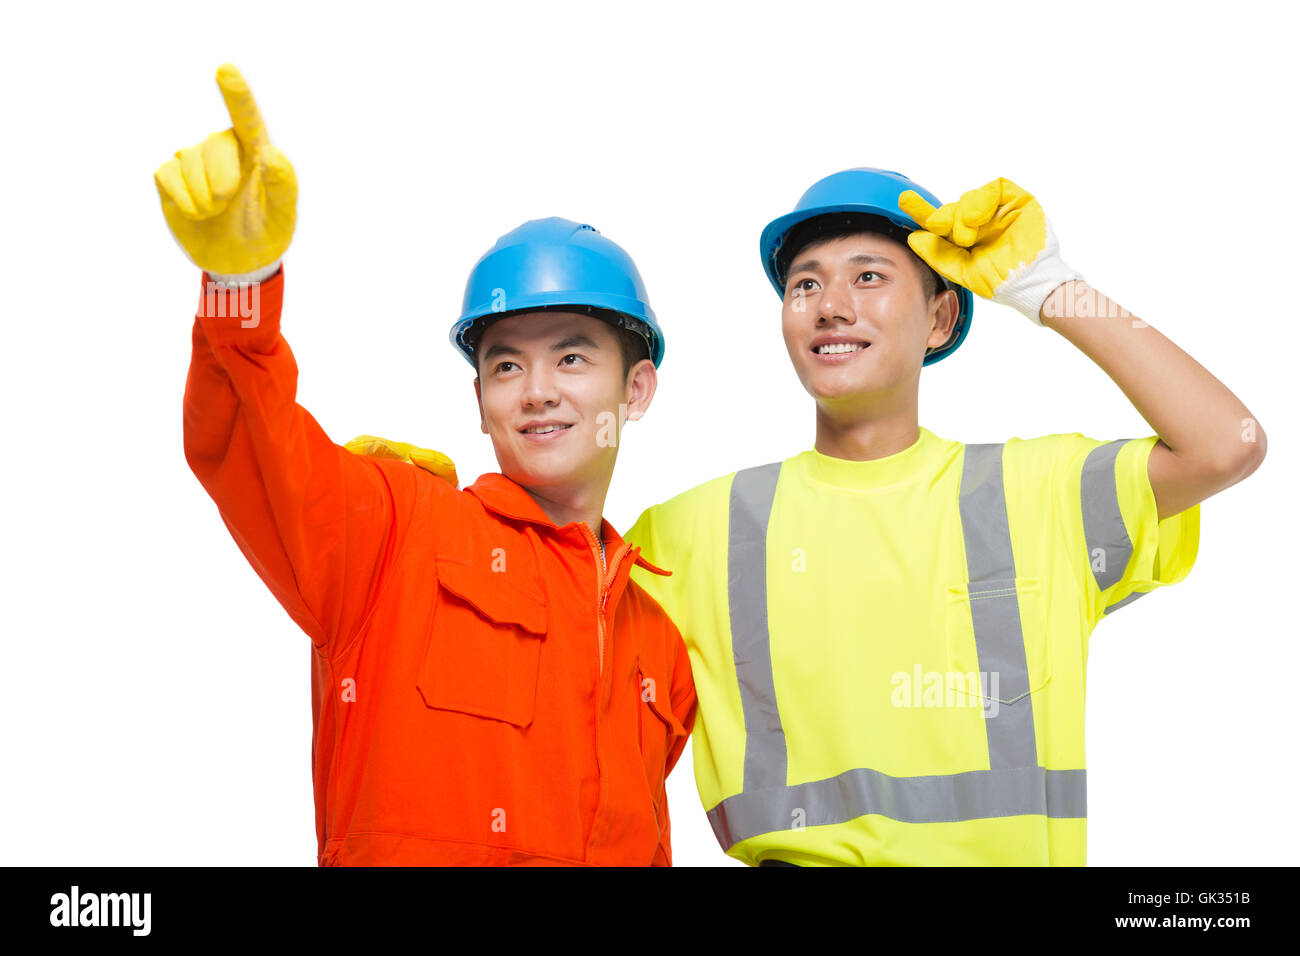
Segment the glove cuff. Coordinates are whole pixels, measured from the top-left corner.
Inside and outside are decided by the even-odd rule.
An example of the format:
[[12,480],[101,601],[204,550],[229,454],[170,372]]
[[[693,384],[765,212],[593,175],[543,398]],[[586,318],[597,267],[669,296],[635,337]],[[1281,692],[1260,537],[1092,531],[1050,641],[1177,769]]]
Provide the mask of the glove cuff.
[[211,280],[229,285],[246,285],[263,281],[270,278],[280,269],[281,259],[277,258],[273,263],[251,272],[238,274],[220,274],[207,271],[208,276]]
[[1012,307],[1022,313],[1038,326],[1042,326],[1040,311],[1045,300],[1058,286],[1070,280],[1083,279],[1082,275],[1065,263],[1054,249],[1049,248],[1040,253],[1038,257],[1010,276],[994,294],[993,301]]

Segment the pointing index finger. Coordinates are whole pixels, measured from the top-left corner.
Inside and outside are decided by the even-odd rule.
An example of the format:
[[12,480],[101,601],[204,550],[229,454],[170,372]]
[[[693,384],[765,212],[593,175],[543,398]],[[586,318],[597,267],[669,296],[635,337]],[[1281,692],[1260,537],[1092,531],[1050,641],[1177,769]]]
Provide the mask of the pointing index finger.
[[254,148],[269,142],[263,118],[247,83],[237,68],[233,64],[227,63],[219,67],[216,78],[234,127],[236,137],[246,148]]

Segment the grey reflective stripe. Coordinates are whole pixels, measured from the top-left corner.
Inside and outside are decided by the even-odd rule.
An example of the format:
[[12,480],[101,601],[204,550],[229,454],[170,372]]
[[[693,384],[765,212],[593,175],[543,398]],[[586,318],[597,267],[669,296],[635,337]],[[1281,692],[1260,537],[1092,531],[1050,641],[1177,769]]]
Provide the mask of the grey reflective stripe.
[[[1115,460],[1123,445],[1131,439],[1118,439],[1096,447],[1086,457],[1081,474],[1081,506],[1089,563],[1099,589],[1103,592],[1121,579],[1133,552],[1133,546],[1124,523],[1118,500],[1115,472]],[[1100,570],[1096,559],[1099,552],[1102,560]]]
[[781,467],[780,462],[739,471],[731,484],[729,511],[728,590],[734,666],[740,689],[746,735],[744,790],[786,785],[786,744],[776,699],[770,651],[766,586],[766,545],[767,529]]
[[878,814],[905,823],[936,823],[1040,813],[1052,818],[1080,818],[1086,816],[1086,770],[1049,770],[1036,766],[916,777],[892,777],[871,769],[857,768],[828,779],[792,786],[745,792],[724,800],[707,813],[719,843],[725,848],[755,836],[795,827],[839,824],[866,814]]
[[[761,834],[791,828],[842,823],[870,813],[905,822],[945,822],[1029,814],[1059,818],[1086,817],[1086,770],[1048,770],[1037,765],[1031,701],[999,707],[996,717],[986,718],[991,769],[954,774],[894,777],[869,768],[857,768],[823,780],[788,786],[786,741],[775,693],[767,612],[766,540],[781,462],[738,471],[732,482],[729,504],[728,592],[733,654],[746,731],[746,745],[742,792],[726,799],[707,813],[717,838],[724,849]],[[959,499],[970,584],[972,617],[981,671],[997,671],[1006,699],[1015,700],[1028,694],[1028,674],[1014,581],[1015,575],[1003,483],[1001,445],[967,445]]]
[[[1003,478],[1001,444],[973,444],[965,447],[959,502],[967,564],[969,604],[981,675],[997,674],[1000,700],[1011,703],[1029,695],[1028,669],[1021,624]],[[985,720],[991,769],[1037,766],[1032,701],[1026,700],[1018,706],[1003,706]]]
[[1103,613],[1103,616],[1125,606],[1150,592],[1140,591],[1135,591],[1119,601],[1106,607]]

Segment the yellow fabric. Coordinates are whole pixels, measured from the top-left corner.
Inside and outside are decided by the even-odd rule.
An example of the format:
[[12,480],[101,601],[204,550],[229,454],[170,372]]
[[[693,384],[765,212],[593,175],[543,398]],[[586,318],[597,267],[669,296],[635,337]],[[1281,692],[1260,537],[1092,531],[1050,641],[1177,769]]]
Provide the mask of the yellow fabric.
[[297,180],[292,166],[280,150],[270,143],[260,111],[244,78],[232,64],[220,66],[216,78],[233,124],[231,129],[209,135],[202,143],[180,150],[154,173],[165,219],[180,245],[194,263],[211,274],[248,274],[277,261],[290,244],[296,221]]
[[[778,482],[767,539],[767,592],[775,691],[788,747],[787,786],[824,779],[861,766],[903,777],[989,769],[986,731],[978,700],[960,695],[933,707],[931,674],[976,671],[958,495],[965,447],[922,428],[914,446],[881,460],[855,462],[831,458],[812,450],[787,460]],[[1049,769],[1084,768],[1084,700],[1088,636],[1106,608],[1132,592],[1178,582],[1196,560],[1200,506],[1159,523],[1145,464],[1157,437],[1129,441],[1116,458],[1117,495],[1135,550],[1121,580],[1102,593],[1094,580],[1083,525],[1079,478],[1086,455],[1102,442],[1075,433],[1006,442],[1003,468],[1040,764]],[[728,506],[732,474],[711,481],[646,511],[626,535],[651,562],[674,573],[669,578],[633,570],[635,580],[661,602],[686,639],[700,703],[693,741],[697,787],[706,809],[742,790],[745,730],[732,652],[727,593]],[[777,831],[739,843],[729,854],[753,865],[770,855],[805,865],[868,864],[1084,864],[1087,821],[1025,816],[942,823],[901,823],[873,813],[842,824]]]
[[458,479],[454,463],[449,457],[438,451],[422,448],[409,443],[392,441],[369,435],[361,435],[346,443],[345,449],[356,454],[408,462],[416,465],[457,487]]
[[1031,263],[1044,249],[1048,241],[1048,230],[1044,210],[1033,196],[1010,180],[999,178],[964,194],[956,202],[944,204],[937,209],[913,190],[906,190],[899,198],[899,207],[923,227],[909,235],[908,242],[913,251],[940,274],[985,298],[993,298],[995,291],[1017,270]]

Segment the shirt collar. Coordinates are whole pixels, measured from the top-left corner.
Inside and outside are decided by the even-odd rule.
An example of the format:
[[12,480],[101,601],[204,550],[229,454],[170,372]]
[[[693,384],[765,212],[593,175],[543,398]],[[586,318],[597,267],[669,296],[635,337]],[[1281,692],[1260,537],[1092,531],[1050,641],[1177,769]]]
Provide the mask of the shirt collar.
[[[506,518],[538,525],[553,531],[561,531],[573,528],[576,522],[557,527],[527,491],[514,481],[499,473],[485,473],[473,484],[464,489],[478,498],[487,509]],[[608,520],[602,517],[602,531],[607,555],[610,562],[626,542]],[[659,575],[669,576],[672,572],[661,569],[640,556],[640,547],[633,547],[636,565]]]
[[906,480],[920,471],[944,445],[944,441],[924,427],[918,427],[918,439],[906,449],[885,457],[860,461],[832,457],[812,449],[802,454],[809,479],[841,488],[862,490],[886,487]]

